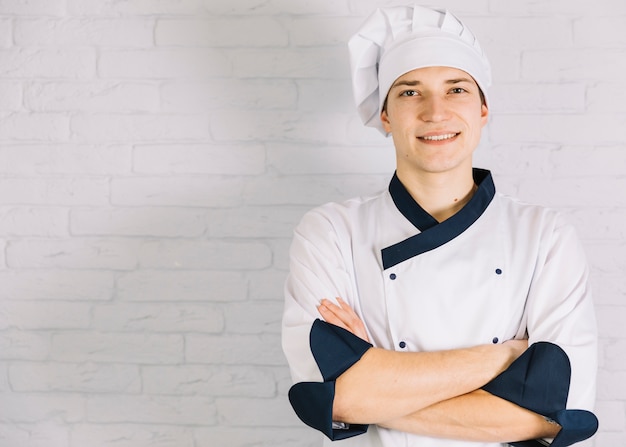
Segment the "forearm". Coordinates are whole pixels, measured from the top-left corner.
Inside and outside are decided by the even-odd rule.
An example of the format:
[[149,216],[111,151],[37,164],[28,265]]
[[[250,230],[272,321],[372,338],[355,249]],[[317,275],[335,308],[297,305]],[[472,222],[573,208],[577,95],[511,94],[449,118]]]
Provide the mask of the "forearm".
[[404,417],[378,424],[383,427],[424,436],[480,442],[505,442],[554,437],[560,429],[559,425],[549,422],[542,416],[481,390],[477,390],[470,393],[441,402]]
[[367,351],[363,357],[337,379],[333,407],[333,418],[338,421],[363,424],[375,424],[407,416],[432,405],[473,391],[483,386],[504,370],[519,354],[520,345],[515,342],[496,345],[486,345],[456,350],[432,352],[403,353],[373,348]]

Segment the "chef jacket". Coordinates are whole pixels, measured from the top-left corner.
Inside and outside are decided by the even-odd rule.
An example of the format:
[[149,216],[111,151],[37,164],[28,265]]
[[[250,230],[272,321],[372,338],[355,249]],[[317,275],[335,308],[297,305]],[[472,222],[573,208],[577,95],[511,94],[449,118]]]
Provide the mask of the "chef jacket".
[[[296,228],[290,252],[290,271],[285,287],[282,341],[294,382],[322,382],[323,378],[311,350],[316,340],[310,336],[312,325],[320,316],[316,307],[322,298],[341,297],[353,308],[363,322],[373,346],[389,350],[418,352],[453,349],[526,338],[529,342],[548,341],[560,346],[569,356],[572,372],[567,408],[592,409],[595,397],[597,331],[588,279],[588,268],[582,247],[572,226],[556,211],[524,203],[496,192],[490,172],[474,168],[474,179],[478,188],[468,203],[452,217],[439,223],[416,203],[395,174],[387,190],[373,196],[324,205],[307,213]],[[507,444],[469,442],[430,438],[378,427],[335,425],[335,434],[347,429],[351,437],[340,442],[340,447],[495,447]],[[333,443],[325,438],[324,447]]]

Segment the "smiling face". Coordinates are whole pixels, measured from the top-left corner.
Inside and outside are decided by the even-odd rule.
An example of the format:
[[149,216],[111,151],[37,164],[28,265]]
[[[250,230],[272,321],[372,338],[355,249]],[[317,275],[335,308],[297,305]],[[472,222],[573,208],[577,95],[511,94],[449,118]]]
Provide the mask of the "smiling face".
[[472,164],[472,155],[479,142],[482,129],[487,122],[488,110],[481,100],[481,92],[473,78],[464,71],[448,67],[428,67],[414,70],[405,74],[396,80],[389,91],[385,108],[381,115],[384,129],[392,134],[396,151],[398,176],[442,173],[471,172]]

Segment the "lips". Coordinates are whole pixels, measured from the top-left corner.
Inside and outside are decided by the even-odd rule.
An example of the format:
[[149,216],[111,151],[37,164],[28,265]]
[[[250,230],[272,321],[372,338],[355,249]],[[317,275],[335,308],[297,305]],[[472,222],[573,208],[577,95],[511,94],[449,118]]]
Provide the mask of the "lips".
[[426,135],[418,137],[419,139],[427,141],[443,141],[452,139],[456,137],[460,133],[445,133],[441,134],[431,135]]

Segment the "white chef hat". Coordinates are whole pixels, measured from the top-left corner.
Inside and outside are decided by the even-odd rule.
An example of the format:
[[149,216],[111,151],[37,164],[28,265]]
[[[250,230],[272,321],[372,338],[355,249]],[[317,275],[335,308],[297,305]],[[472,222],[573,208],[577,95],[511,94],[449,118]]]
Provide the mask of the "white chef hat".
[[365,22],[349,42],[354,97],[360,117],[365,125],[377,128],[386,135],[380,119],[381,111],[389,90],[395,80],[404,74],[415,69],[436,66],[443,66],[455,68],[465,71],[473,77],[487,100],[487,89],[491,84],[491,72],[490,65],[475,36],[460,20],[446,10],[437,10],[415,5],[416,6],[400,6],[377,9]]

